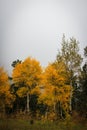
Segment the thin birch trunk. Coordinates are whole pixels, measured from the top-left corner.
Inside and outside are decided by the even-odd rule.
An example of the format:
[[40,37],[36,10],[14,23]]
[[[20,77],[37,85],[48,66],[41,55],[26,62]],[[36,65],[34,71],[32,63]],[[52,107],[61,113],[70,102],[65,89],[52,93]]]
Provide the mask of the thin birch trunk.
[[30,101],[29,98],[29,93],[27,93],[27,112],[28,114],[30,110],[29,101]]
[[54,101],[54,111],[56,114],[56,103]]

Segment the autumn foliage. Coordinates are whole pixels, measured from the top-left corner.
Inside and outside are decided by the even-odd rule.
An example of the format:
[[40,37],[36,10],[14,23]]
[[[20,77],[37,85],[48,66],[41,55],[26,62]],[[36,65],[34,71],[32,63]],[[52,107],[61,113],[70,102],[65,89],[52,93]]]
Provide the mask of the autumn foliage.
[[4,112],[5,114],[5,109],[7,106],[12,107],[12,104],[15,99],[15,96],[11,93],[10,88],[10,84],[8,79],[8,75],[7,74],[1,66],[0,71],[0,112]]
[[65,115],[66,111],[68,114],[69,110],[69,104],[70,96],[70,92],[72,88],[71,86],[67,84],[68,78],[67,80],[66,73],[67,73],[66,70],[64,63],[61,62],[59,63],[56,62],[55,64],[49,64],[47,68],[45,70],[43,74],[43,83],[42,85],[44,86],[44,90],[43,91],[40,95],[39,98],[39,102],[42,102],[48,106],[49,111],[52,110],[50,111],[55,113],[53,114],[56,114],[57,116],[57,114],[61,116],[61,119],[64,113]]
[[[80,65],[82,61],[81,55],[78,52],[79,50],[77,42],[74,38],[70,39],[70,41],[66,41],[64,36],[62,42],[62,48],[60,52],[58,54],[55,61],[51,63],[49,63],[47,67],[43,68],[40,64],[40,62],[35,59],[31,57],[26,58],[24,61],[16,60],[18,61],[13,61],[12,65],[13,69],[12,72],[12,76],[10,79],[4,69],[0,66],[0,113],[4,113],[7,114],[7,112],[11,114],[14,114],[21,113],[27,116],[32,118],[33,117],[35,118],[44,120],[45,119],[55,120],[69,118],[67,117],[71,116],[73,111],[80,113],[86,113],[87,115],[86,110],[87,106],[84,102],[84,96],[86,100],[87,94],[86,95],[87,88],[86,90],[87,82],[87,63],[83,66],[82,71]],[[85,56],[87,59],[87,48],[85,48]],[[85,106],[84,111],[79,109],[81,108],[83,109],[83,106]]]
[[29,113],[29,108],[30,110],[29,106],[30,98],[31,94],[36,93],[38,94],[39,93],[38,89],[39,90],[38,88],[40,84],[42,69],[39,62],[34,59],[29,57],[30,58],[25,59],[24,62],[17,64],[13,70],[13,72],[12,77],[15,84],[18,88],[18,89],[17,93],[19,97],[24,97],[24,96],[26,97],[27,95],[27,110]]

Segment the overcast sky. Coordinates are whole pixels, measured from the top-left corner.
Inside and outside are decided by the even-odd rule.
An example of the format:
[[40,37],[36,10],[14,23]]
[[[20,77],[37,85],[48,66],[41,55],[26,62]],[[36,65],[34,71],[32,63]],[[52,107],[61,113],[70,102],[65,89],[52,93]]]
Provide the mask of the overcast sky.
[[6,71],[11,72],[11,63],[15,60],[20,59],[18,60],[23,60],[29,56],[31,56],[35,58],[40,62],[42,66],[47,66],[48,63],[54,61],[56,57],[57,53],[57,50],[61,48],[60,47],[61,39],[63,34],[63,32],[68,40],[70,36],[71,37],[74,36],[80,43],[80,50],[82,54],[83,49],[87,44],[87,0],[0,0],[0,66],[4,67]]

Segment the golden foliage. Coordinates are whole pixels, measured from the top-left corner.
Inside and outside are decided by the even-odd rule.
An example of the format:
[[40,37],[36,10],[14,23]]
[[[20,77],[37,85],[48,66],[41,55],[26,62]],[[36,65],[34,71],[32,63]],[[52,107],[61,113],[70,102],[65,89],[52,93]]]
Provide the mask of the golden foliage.
[[[31,91],[34,87],[38,86],[38,83],[39,85],[41,79],[42,69],[39,62],[34,59],[30,57],[29,57],[26,59],[21,63],[17,64],[13,70],[13,74],[12,75],[14,83],[19,86],[22,87],[22,88],[18,90],[18,94],[22,96],[22,94],[21,94],[19,93],[23,93],[26,91],[27,93],[27,89],[24,89],[24,87],[29,89],[28,90],[30,93]],[[23,94],[23,96],[24,95],[26,94]]]
[[57,64],[49,64],[47,68],[45,70],[43,74],[43,80],[44,92],[42,93],[41,94],[39,98],[39,104],[40,102],[44,102],[44,104],[47,104],[48,106],[52,106],[55,104],[53,103],[61,102],[63,108],[64,106],[66,110],[66,107],[69,107],[68,102],[69,104],[70,96],[71,86],[67,85],[67,81],[66,68],[64,65],[65,64],[61,62]]
[[6,73],[2,67],[0,67],[0,104],[2,104],[2,103],[6,105],[10,105],[10,107],[12,103],[15,99],[15,98],[10,92],[10,86],[7,73]]
[[22,87],[18,89],[17,94],[19,97],[26,97],[26,93],[28,92],[28,88],[24,87]]

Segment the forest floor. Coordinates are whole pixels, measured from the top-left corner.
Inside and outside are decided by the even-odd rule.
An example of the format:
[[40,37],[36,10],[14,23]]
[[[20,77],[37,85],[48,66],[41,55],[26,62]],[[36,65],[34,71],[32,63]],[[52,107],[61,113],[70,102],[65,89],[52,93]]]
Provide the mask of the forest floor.
[[87,130],[87,124],[77,123],[69,121],[58,121],[54,122],[48,121],[40,121],[34,120],[33,122],[27,119],[28,120],[18,119],[0,119],[0,130]]

